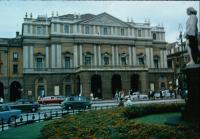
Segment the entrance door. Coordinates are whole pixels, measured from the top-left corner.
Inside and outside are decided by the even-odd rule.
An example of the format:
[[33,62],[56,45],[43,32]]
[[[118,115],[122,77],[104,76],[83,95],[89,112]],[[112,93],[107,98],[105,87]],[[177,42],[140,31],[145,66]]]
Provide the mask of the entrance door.
[[12,83],[10,87],[10,101],[16,101],[16,100],[21,98],[21,87],[20,83],[15,81],[15,82]]
[[96,98],[96,97],[101,98],[102,98],[102,87],[101,76],[99,75],[93,75],[91,79],[91,92],[93,93],[93,97]]
[[121,91],[122,90],[121,83],[121,76],[117,74],[115,74],[114,76],[113,74],[112,81],[112,94],[114,98],[116,92],[118,92],[118,94],[120,90]]
[[131,77],[131,88],[133,92],[139,91],[139,75],[135,74],[134,73]]
[[4,88],[2,83],[0,81],[0,97],[3,98],[4,98]]

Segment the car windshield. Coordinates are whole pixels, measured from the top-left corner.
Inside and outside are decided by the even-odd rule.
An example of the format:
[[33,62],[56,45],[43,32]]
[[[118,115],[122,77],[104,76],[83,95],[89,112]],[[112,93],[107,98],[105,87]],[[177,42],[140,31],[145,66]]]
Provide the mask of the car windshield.
[[66,98],[66,100],[71,101],[86,101],[86,98],[82,96],[77,96],[73,97],[70,97]]
[[9,106],[7,105],[3,105],[1,106],[0,107],[0,111],[8,111],[9,110]]

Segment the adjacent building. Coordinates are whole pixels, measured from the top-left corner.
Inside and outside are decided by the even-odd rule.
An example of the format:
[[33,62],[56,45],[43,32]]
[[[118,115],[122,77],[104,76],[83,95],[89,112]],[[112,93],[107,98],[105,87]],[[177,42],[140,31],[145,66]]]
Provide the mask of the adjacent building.
[[[30,17],[26,14],[22,27],[21,44],[19,48],[19,60],[21,64],[18,68],[22,74],[16,80],[19,84],[21,97],[32,97],[36,99],[38,96],[57,95],[83,95],[89,97],[91,92],[95,97],[109,99],[113,98],[116,91],[124,90],[126,92],[131,89],[133,91],[139,91],[146,93],[150,90],[158,90],[162,88],[168,88],[170,83],[173,79],[173,72],[172,67],[168,67],[167,60],[167,54],[164,27],[158,26],[151,26],[149,21],[142,23],[135,23],[133,20],[125,22],[107,13],[102,13],[97,15],[89,14],[78,15],[74,14],[69,14],[60,16],[52,14],[52,17],[40,16],[36,18]],[[7,91],[8,100],[13,101],[12,96],[13,91]],[[4,45],[5,49],[9,48],[5,45]],[[6,78],[8,75],[4,73]],[[3,87],[6,83],[2,83]],[[21,66],[23,70],[20,70]]]

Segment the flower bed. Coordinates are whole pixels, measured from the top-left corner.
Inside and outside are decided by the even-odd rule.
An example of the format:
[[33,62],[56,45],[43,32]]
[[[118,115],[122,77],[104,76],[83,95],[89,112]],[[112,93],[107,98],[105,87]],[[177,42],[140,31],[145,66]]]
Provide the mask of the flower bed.
[[[200,138],[199,131],[198,132],[194,129],[183,126],[171,126],[155,124],[148,124],[135,122],[132,116],[127,117],[127,114],[130,113],[132,114],[134,107],[129,108],[116,108],[104,110],[90,111],[81,113],[74,115],[68,115],[61,119],[55,120],[50,123],[43,128],[41,132],[43,138],[75,138],[80,139],[78,138],[85,139],[124,139],[143,138],[147,139],[150,138],[154,138],[159,139],[157,138],[167,139],[174,138],[172,139]],[[145,109],[149,111],[150,107],[141,107],[141,109],[134,109],[138,112],[135,113],[140,113],[145,110]],[[159,112],[161,108],[165,106],[159,106]],[[127,112],[129,110],[132,112]],[[140,116],[142,115],[144,114],[140,114]]]

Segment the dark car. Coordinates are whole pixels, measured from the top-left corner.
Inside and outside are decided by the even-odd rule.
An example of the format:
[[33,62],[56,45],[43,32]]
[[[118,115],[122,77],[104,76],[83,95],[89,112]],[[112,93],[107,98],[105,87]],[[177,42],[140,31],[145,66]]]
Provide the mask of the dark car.
[[91,103],[86,97],[82,96],[69,96],[71,97],[66,97],[66,98],[61,104],[62,108],[67,110],[72,109],[90,109],[91,107]]
[[37,102],[35,102],[31,99],[18,99],[15,103],[11,105],[11,108],[15,109],[19,109],[23,111],[24,112],[29,112],[29,111],[33,112],[37,111],[40,106]]

